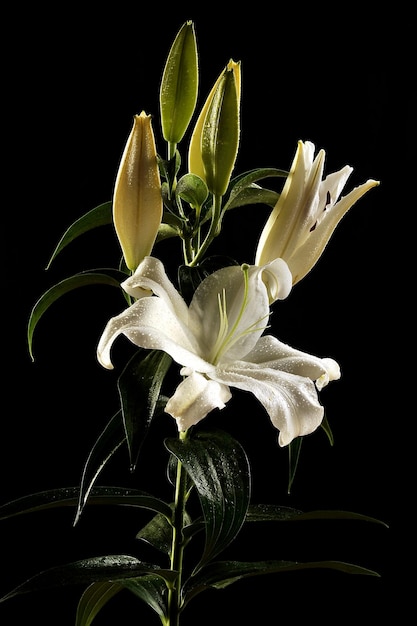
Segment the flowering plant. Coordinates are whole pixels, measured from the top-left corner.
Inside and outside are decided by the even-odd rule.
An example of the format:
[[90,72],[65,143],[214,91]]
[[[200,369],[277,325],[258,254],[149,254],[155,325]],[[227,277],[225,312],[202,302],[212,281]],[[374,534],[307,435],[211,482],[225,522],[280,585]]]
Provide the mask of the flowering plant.
[[[213,411],[226,411],[234,389],[252,393],[277,430],[278,445],[289,450],[289,489],[294,479],[303,437],[322,427],[331,443],[332,433],[319,397],[321,389],[342,376],[337,361],[309,354],[279,341],[271,331],[271,311],[315,265],[343,215],[378,181],[369,180],[341,197],[352,168],[348,166],[324,177],[325,152],[309,142],[299,141],[290,171],[269,167],[234,173],[240,142],[241,63],[230,60],[222,70],[193,123],[198,100],[199,66],[194,23],[185,21],[177,34],[167,57],[160,88],[160,123],[166,147],[165,159],[157,150],[152,117],[143,111],[136,116],[120,162],[112,200],[93,209],[70,226],[57,245],[50,262],[77,237],[98,226],[113,224],[123,255],[117,268],[83,271],[51,287],[35,304],[28,325],[28,343],[32,358],[34,330],[45,312],[61,296],[84,285],[105,284],[120,289],[124,308],[110,319],[98,339],[97,359],[104,368],[114,369],[113,346],[122,334],[134,347],[116,382],[121,406],[99,435],[86,462],[80,486],[33,494],[2,506],[1,517],[74,503],[76,523],[89,503],[145,508],[154,515],[138,533],[138,539],[155,549],[155,564],[125,553],[93,557],[41,572],[10,592],[3,600],[34,590],[66,582],[86,584],[75,617],[76,626],[88,626],[114,595],[126,588],[148,605],[159,617],[163,626],[176,626],[193,597],[211,588],[221,589],[243,578],[311,568],[330,568],[350,574],[378,575],[357,564],[337,561],[225,560],[218,559],[246,524],[311,519],[340,518],[376,521],[364,515],[342,511],[308,511],[251,502],[251,464],[241,444],[226,431],[204,428],[204,419]],[[169,502],[142,490],[96,485],[100,473],[121,446],[128,448],[130,466],[133,472],[153,422],[163,414],[176,421],[177,437],[162,437],[168,455],[167,476],[174,495]],[[254,252],[237,261],[225,255],[209,255],[211,245],[222,233],[223,222],[245,205],[262,204],[272,208]],[[165,266],[157,252],[167,239],[177,239],[183,259],[178,267]],[[285,181],[280,193],[259,183],[276,177]],[[188,130],[191,134],[185,160],[181,158],[180,148]],[[203,535],[203,547],[196,557],[191,549]]]

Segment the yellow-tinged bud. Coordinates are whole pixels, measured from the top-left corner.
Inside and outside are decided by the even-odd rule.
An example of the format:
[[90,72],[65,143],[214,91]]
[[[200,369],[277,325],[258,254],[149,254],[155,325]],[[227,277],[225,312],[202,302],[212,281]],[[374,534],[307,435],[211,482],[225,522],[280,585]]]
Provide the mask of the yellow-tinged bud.
[[210,92],[198,118],[190,142],[188,160],[189,172],[197,175],[207,182],[209,190],[217,195],[223,195],[227,188],[237,155],[240,135],[241,63],[230,60],[226,67],[217,79]]
[[150,254],[155,241],[162,218],[163,208],[160,177],[158,167],[155,140],[151,122],[151,116],[142,111],[141,115],[135,115],[132,130],[126,144],[119,167],[115,185],[113,203],[113,218],[116,231],[127,267],[133,272],[146,255]]
[[164,139],[169,143],[176,144],[182,139],[193,114],[196,105],[198,89],[198,61],[196,40],[194,26],[190,20],[183,24],[174,41],[170,50],[163,73],[160,90],[160,107],[162,131]]

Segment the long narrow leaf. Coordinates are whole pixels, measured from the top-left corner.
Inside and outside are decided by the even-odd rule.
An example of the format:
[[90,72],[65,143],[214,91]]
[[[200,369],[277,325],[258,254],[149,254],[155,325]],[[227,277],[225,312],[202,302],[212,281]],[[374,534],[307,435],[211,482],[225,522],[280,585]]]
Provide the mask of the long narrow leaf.
[[343,510],[315,510],[304,512],[297,509],[275,505],[262,504],[258,505],[250,505],[246,518],[246,522],[266,522],[289,521],[327,520],[350,520],[376,523],[388,527],[386,523],[376,518],[362,514]]
[[260,180],[271,177],[286,177],[289,172],[275,168],[258,168],[243,173],[231,180],[227,194],[227,199],[224,205],[224,210],[238,206],[239,206],[238,197],[242,193],[249,187]]
[[118,380],[118,386],[121,403],[125,432],[129,450],[130,462],[132,470],[135,468],[140,450],[157,408],[162,384],[172,362],[171,356],[159,350],[145,351],[139,350],[129,361]]
[[48,269],[55,258],[64,248],[76,238],[82,234],[90,230],[99,226],[107,225],[112,223],[112,202],[110,201],[101,204],[89,211],[74,222],[65,232],[58,243],[47,265],[46,269]]
[[250,470],[247,456],[241,445],[228,434],[223,432],[202,433],[193,438],[183,440],[177,439],[170,439],[166,441],[166,446],[177,458],[183,465],[194,483],[198,493],[206,525],[206,541],[203,555],[199,564],[196,569],[200,568],[226,548],[239,532],[245,519],[249,504],[251,487],[250,482]]
[[78,505],[74,525],[78,522],[82,512],[96,480],[107,463],[124,443],[126,439],[122,424],[120,409],[110,420],[98,438],[89,455],[85,464],[81,481]]
[[78,604],[76,616],[75,626],[90,626],[96,616],[112,597],[122,590],[124,588],[118,583],[106,582],[91,583],[82,595]]
[[159,576],[170,585],[174,584],[178,574],[174,571],[159,568],[155,565],[145,563],[130,555],[107,555],[84,559],[64,565],[51,568],[41,572],[22,583],[0,599],[3,602],[19,595],[37,591],[47,590],[59,587],[76,584],[90,584],[96,582],[113,582],[120,583],[126,579],[139,577],[143,575],[151,574]]
[[184,588],[184,606],[196,595],[210,588],[222,589],[241,579],[255,576],[313,569],[327,569],[336,570],[348,574],[362,575],[379,577],[378,573],[367,568],[354,564],[338,561],[329,560],[323,561],[304,562],[272,560],[252,562],[228,561],[214,562],[203,568],[199,573],[188,580]]
[[[64,506],[78,506],[80,487],[71,487],[69,488],[61,488],[40,492],[19,498],[0,506],[0,521],[16,516]],[[88,505],[95,505],[128,506],[148,509],[164,515],[170,520],[172,513],[170,506],[163,501],[145,492],[128,488],[102,486],[93,488],[88,499]]]
[[49,289],[38,299],[31,312],[29,319],[27,333],[27,338],[30,356],[34,361],[33,348],[33,336],[36,326],[43,315],[55,301],[65,294],[80,287],[95,285],[109,285],[115,287],[120,288],[120,284],[126,277],[125,273],[114,270],[105,270],[112,272],[112,274],[101,271],[88,271],[77,274],[63,280]]

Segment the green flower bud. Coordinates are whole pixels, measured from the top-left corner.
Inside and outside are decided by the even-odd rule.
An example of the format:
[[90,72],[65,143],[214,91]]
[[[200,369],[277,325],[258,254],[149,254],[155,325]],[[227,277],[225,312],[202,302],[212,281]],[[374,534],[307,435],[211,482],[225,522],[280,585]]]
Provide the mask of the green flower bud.
[[170,50],[163,73],[160,90],[160,111],[163,137],[168,143],[177,144],[182,139],[191,119],[196,105],[198,88],[198,61],[196,41],[194,26],[190,20],[183,24],[174,41]]
[[237,155],[240,135],[240,113],[241,71],[240,62],[230,61],[216,81],[205,103],[195,126],[190,142],[188,160],[189,171],[201,177],[206,183],[211,193],[215,195],[223,195],[228,186]]
[[113,203],[113,221],[127,267],[133,272],[146,255],[150,254],[156,238],[162,217],[163,208],[159,170],[157,162],[156,146],[151,121],[151,116],[144,113],[134,116],[134,124],[123,153],[115,184]]

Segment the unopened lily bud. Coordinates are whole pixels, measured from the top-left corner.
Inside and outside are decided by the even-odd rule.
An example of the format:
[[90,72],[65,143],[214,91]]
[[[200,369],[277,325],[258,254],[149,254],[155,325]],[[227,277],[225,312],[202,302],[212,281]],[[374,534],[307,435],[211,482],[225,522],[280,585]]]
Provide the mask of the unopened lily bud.
[[194,26],[191,21],[187,21],[183,25],[177,35],[170,50],[163,73],[160,90],[160,111],[163,137],[168,143],[177,144],[182,138],[189,124],[195,108],[198,90],[198,61],[196,41]]
[[151,121],[151,116],[144,112],[134,117],[133,127],[124,149],[115,184],[113,204],[113,218],[116,231],[127,267],[134,271],[146,255],[150,254],[155,241],[162,218],[163,207],[161,191],[161,184],[157,160],[156,146]]
[[240,131],[240,109],[241,71],[240,62],[230,61],[216,81],[205,103],[195,126],[190,142],[188,160],[189,171],[201,177],[206,183],[210,192],[216,195],[223,195],[227,188],[235,162],[239,145]]

